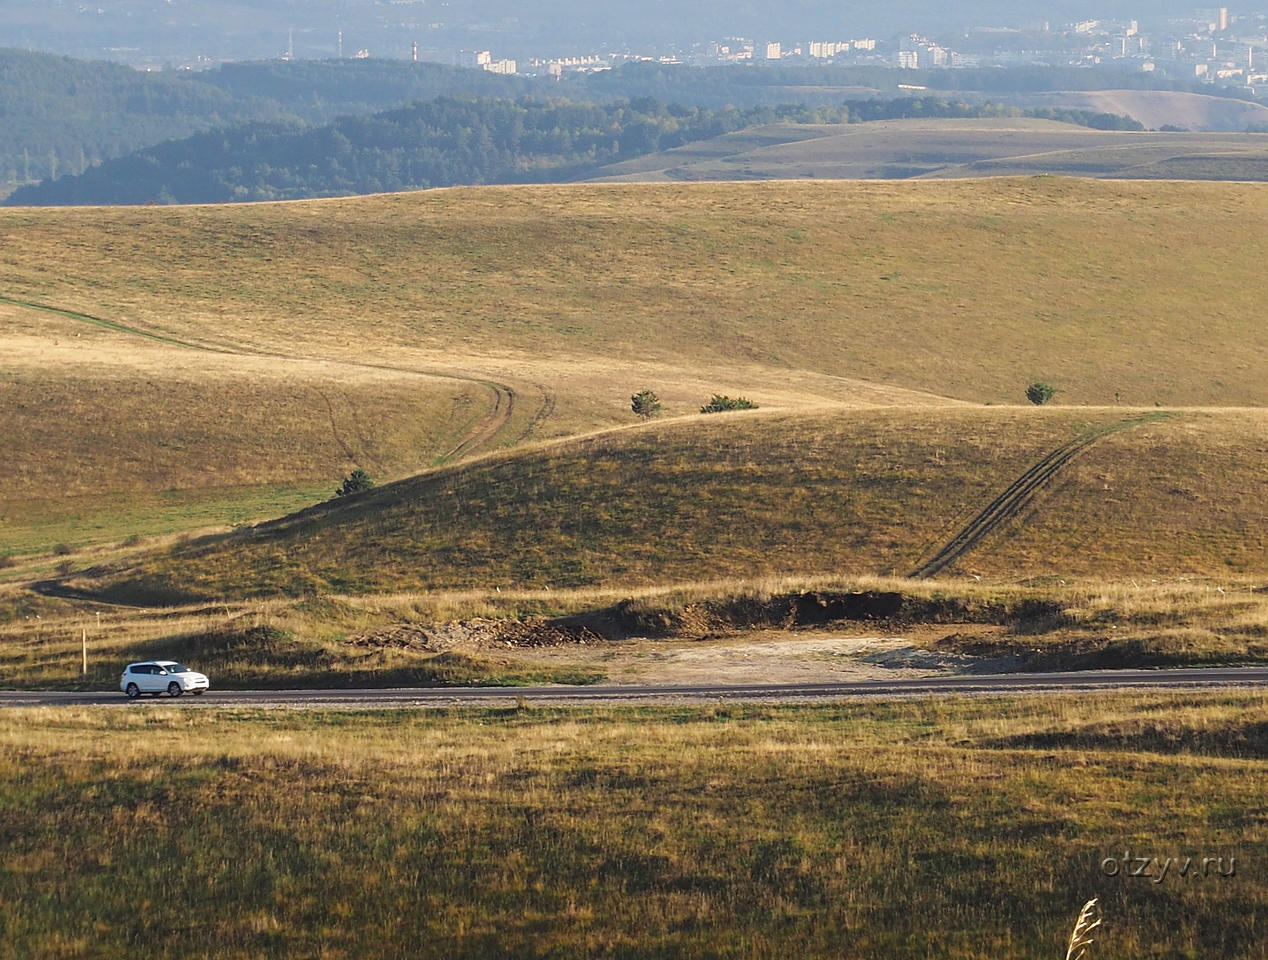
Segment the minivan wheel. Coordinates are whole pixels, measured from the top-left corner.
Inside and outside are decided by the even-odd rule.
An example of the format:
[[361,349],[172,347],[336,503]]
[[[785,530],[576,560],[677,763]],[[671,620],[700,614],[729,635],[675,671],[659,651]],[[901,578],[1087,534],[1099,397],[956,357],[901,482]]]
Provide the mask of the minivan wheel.
[[182,692],[181,685],[174,681],[169,684],[167,690],[170,697],[179,697]]
[[125,692],[128,698],[133,699],[139,698],[140,693],[139,687],[134,683],[129,683],[126,688]]

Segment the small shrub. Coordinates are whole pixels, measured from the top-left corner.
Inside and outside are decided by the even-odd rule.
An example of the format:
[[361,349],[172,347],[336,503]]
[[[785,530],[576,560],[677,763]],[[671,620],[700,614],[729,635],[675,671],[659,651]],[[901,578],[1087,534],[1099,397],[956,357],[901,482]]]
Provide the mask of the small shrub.
[[73,548],[69,545],[63,542],[55,545],[52,550],[52,553],[57,556],[65,556],[69,555],[73,552]]
[[5,554],[0,554],[0,569],[3,569],[11,567],[15,565],[16,561],[11,555]]
[[1026,390],[1027,399],[1033,404],[1038,405],[1043,405],[1049,402],[1056,393],[1056,389],[1046,382],[1036,382],[1029,385]]
[[651,389],[644,389],[631,396],[631,410],[644,420],[649,420],[657,415],[661,409],[661,404],[657,395]]
[[714,394],[709,403],[699,409],[704,414],[739,410],[758,409],[758,404],[743,397],[732,398],[727,396]]
[[342,497],[367,491],[375,486],[375,481],[362,469],[358,468],[347,476],[335,492],[337,497]]

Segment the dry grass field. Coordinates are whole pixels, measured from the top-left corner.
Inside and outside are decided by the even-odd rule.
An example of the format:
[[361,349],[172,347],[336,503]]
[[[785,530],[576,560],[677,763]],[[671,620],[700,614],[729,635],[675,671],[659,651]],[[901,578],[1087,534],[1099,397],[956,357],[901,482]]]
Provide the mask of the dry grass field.
[[222,208],[7,210],[0,214],[0,265],[7,297],[69,308],[198,343],[351,362],[531,370],[543,357],[579,368],[595,364],[610,383],[609,410],[623,409],[627,370],[636,385],[661,364],[717,384],[750,367],[779,373],[791,388],[805,375],[840,377],[973,402],[1017,402],[1026,383],[1042,376],[1062,388],[1061,402],[1184,405],[1266,405],[1268,388],[1259,366],[1268,335],[1257,320],[1259,271],[1268,239],[1268,189],[1255,185],[1190,183],[1128,184],[1035,178],[926,184],[805,183],[479,188],[344,200]]
[[[901,575],[918,567],[1026,468],[1066,441],[1106,425],[1133,421],[1143,413],[1112,409],[958,408],[928,408],[915,418],[909,408],[706,416],[549,443],[432,471],[349,500],[312,508],[280,522],[196,540],[116,565],[99,565],[72,584],[117,601],[150,603],[332,592],[349,594],[464,588],[631,586],[733,577],[823,573]],[[1256,575],[1268,570],[1268,480],[1260,467],[1268,441],[1268,415],[1250,412],[1180,413],[1132,426],[1091,446],[1012,518],[950,569],[992,578],[1062,576]]]
[[670,414],[690,413],[713,392],[745,393],[768,407],[927,405],[949,402],[1017,403],[1025,384],[1041,377],[1058,385],[1061,404],[1263,406],[1268,400],[1262,366],[1268,334],[1256,320],[1258,271],[1268,236],[1264,189],[1253,185],[1119,184],[1031,179],[934,184],[780,184],[469,189],[298,204],[161,209],[7,210],[0,214],[0,391],[12,481],[0,495],[0,554],[262,519],[316,499],[354,464],[389,480],[468,454],[630,422],[627,396],[644,385],[658,389]]
[[[921,655],[1029,668],[1239,663],[1268,661],[1267,327],[1259,321],[1268,193],[1254,184],[1099,183],[1044,179],[907,183],[591,186],[461,190],[277,206],[0,211],[0,430],[8,471],[0,499],[0,687],[111,690],[129,660],[179,656],[223,688],[586,683],[609,679],[612,654],[762,635],[770,646],[859,631],[912,638]],[[1099,896],[1108,919],[1096,955],[1268,959],[1263,933],[1265,698],[1232,691],[769,707],[355,712],[209,710],[214,701],[0,712],[0,957],[807,957],[1058,957],[1083,901]],[[1147,857],[1237,858],[1233,876],[1109,877],[1100,864],[1127,851]],[[714,392],[755,399],[761,410],[705,416],[696,411]],[[365,494],[330,500],[336,482],[358,465],[383,482]],[[663,417],[638,424],[628,397],[645,386],[661,394]],[[1025,385],[1042,378],[1060,389],[1054,406],[1021,407]],[[951,542],[965,549],[931,579],[909,578]],[[836,617],[852,603],[887,613]]]
[[[1197,577],[1242,584],[1268,571],[1264,527],[1268,330],[1257,319],[1260,265],[1268,240],[1268,191],[1254,184],[1114,183],[1035,178],[937,183],[797,183],[491,188],[235,208],[3,210],[0,214],[0,407],[11,479],[0,496],[0,573],[7,616],[23,618],[55,601],[22,592],[34,581],[58,578],[92,595],[142,602],[250,601],[257,621],[270,597],[460,589],[645,591],[659,586],[772,577],[902,576],[915,569],[1033,464],[1086,431],[1158,414],[1085,449],[946,572],[995,582]],[[353,466],[391,483],[362,498],[316,506]],[[719,418],[693,415],[712,392],[751,396],[764,409]],[[666,404],[662,421],[638,426],[627,400],[640,387],[655,388]],[[1055,408],[1015,408],[1027,383],[1043,378],[1059,387]],[[1199,650],[1248,651],[1255,635],[1236,631],[1195,642]],[[322,642],[344,630],[338,616],[294,628]],[[42,677],[41,657],[25,650],[8,659],[18,676]],[[160,620],[131,634],[137,644],[175,640]],[[69,624],[83,607],[50,610]]]
[[[1083,901],[1098,896],[1106,919],[1094,957],[1193,957],[1252,960],[1268,957],[1262,932],[1268,843],[1262,811],[1267,703],[1261,695],[1230,693],[921,701],[826,706],[338,713],[278,711],[247,713],[162,707],[4,712],[0,717],[0,822],[7,844],[0,889],[7,955],[49,957],[305,957],[793,957],[1048,958],[1060,955]],[[1102,861],[1144,857],[1151,876],[1108,876]],[[1194,859],[1184,876],[1174,864],[1160,880],[1152,858]]]

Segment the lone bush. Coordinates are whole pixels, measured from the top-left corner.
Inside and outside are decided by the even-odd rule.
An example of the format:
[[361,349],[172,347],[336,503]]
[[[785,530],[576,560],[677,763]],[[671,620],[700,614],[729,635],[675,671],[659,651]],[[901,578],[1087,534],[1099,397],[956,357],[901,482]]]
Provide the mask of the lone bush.
[[758,404],[743,397],[732,398],[727,396],[714,394],[709,403],[699,409],[704,414],[737,410],[758,409]]
[[1037,382],[1029,385],[1026,390],[1027,399],[1033,404],[1038,405],[1043,405],[1049,402],[1056,393],[1056,389],[1046,382]]
[[337,497],[342,497],[366,491],[373,488],[375,484],[374,480],[362,469],[358,468],[345,478],[335,492]]
[[644,389],[631,396],[631,410],[644,420],[649,420],[660,412],[661,404],[655,392],[649,389]]

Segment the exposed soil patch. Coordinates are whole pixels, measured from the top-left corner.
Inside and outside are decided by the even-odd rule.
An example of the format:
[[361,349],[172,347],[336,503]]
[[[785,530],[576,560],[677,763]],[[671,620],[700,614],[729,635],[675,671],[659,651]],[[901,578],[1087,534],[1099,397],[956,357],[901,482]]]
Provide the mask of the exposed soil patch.
[[594,644],[634,638],[701,640],[729,637],[755,630],[791,630],[845,624],[864,624],[885,629],[881,632],[905,632],[918,625],[968,624],[1009,628],[1022,633],[1041,626],[1047,630],[1060,615],[1059,606],[1030,600],[1018,603],[976,602],[962,598],[918,598],[895,592],[869,591],[865,592],[801,592],[763,598],[745,597],[672,606],[655,601],[623,600],[613,606],[573,616],[498,620],[476,619],[437,624],[406,623],[358,636],[351,641],[357,645],[443,651],[459,646],[532,648]]
[[434,624],[409,623],[351,638],[350,642],[357,646],[398,648],[427,652],[441,652],[459,648],[475,649],[503,647],[528,648],[566,646],[604,643],[611,638],[598,633],[583,624],[541,617],[522,620],[507,619],[503,620],[477,619]]
[[[423,652],[516,650],[521,660],[543,666],[563,664],[604,671],[614,683],[729,681],[750,682],[857,679],[1014,669],[1013,659],[999,654],[1000,633],[1032,618],[1051,618],[1055,611],[1033,605],[970,604],[963,600],[911,598],[896,592],[807,592],[762,598],[748,597],[677,605],[632,599],[569,618],[475,619],[442,623],[404,623],[352,638],[353,645],[380,649],[395,648]],[[957,643],[938,644],[949,633],[962,644],[968,637],[982,652],[960,650]]]
[[796,630],[756,630],[720,639],[691,640],[638,638],[582,647],[546,647],[518,652],[519,659],[543,668],[556,668],[562,665],[606,673],[608,683],[638,685],[714,683],[751,684],[875,680],[923,677],[955,673],[997,672],[1010,669],[1006,659],[975,657],[930,649],[939,628],[919,628],[899,636],[869,634],[827,627]]

